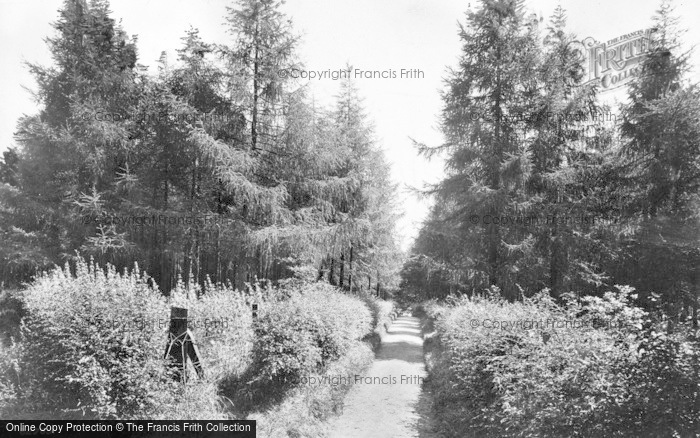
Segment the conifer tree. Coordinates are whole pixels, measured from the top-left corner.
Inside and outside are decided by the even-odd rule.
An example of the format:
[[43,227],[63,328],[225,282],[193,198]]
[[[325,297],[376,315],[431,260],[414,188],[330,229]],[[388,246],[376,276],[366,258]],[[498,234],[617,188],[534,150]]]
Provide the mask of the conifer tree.
[[[29,68],[37,82],[36,99],[40,106],[40,114],[24,117],[19,121],[16,137],[18,143],[15,193],[4,193],[2,202],[14,210],[11,228],[7,231],[8,242],[37,249],[32,257],[43,261],[35,267],[45,266],[45,261],[61,262],[75,255],[74,251],[95,234],[95,224],[84,224],[84,215],[100,215],[114,183],[115,171],[123,162],[124,156],[134,144],[129,131],[129,123],[120,117],[135,106],[136,48],[134,43],[109,15],[108,5],[105,1],[66,0],[54,27],[57,36],[46,39],[55,62],[52,68],[29,64]],[[121,235],[110,235],[113,248],[125,245]]]
[[627,178],[623,186],[626,218],[633,230],[621,242],[625,257],[621,258],[616,271],[619,281],[638,282],[642,293],[664,291],[667,308],[672,314],[689,316],[691,307],[697,322],[700,291],[698,268],[700,264],[700,226],[698,210],[700,195],[700,94],[697,84],[687,82],[689,52],[683,51],[677,19],[669,2],[663,1],[654,18],[655,31],[652,35],[651,50],[642,62],[641,73],[631,84],[629,90],[629,101],[622,109],[622,170]]
[[[518,213],[528,203],[523,189],[530,170],[530,158],[522,140],[531,128],[523,122],[521,115],[529,113],[530,98],[538,86],[533,71],[537,68],[539,53],[536,18],[526,15],[522,1],[508,0],[484,0],[476,11],[467,13],[467,26],[461,27],[462,52],[458,68],[451,72],[444,100],[442,127],[447,143],[440,149],[447,152],[446,168],[447,176],[435,189],[439,202],[447,202],[456,208],[446,216],[455,224],[473,252],[470,263],[464,270],[479,278],[480,287],[497,286],[511,297],[517,296],[513,272],[508,266],[524,254],[528,253],[532,244],[531,237],[516,230],[500,227],[490,219]],[[472,217],[479,217],[479,226],[474,225]]]
[[[256,277],[276,280],[292,274],[294,270],[342,253],[347,262],[345,280],[371,274],[385,285],[391,283],[398,259],[394,233],[393,190],[381,151],[375,145],[354,94],[349,92],[346,108],[329,112],[311,103],[303,88],[295,90],[280,70],[295,65],[296,36],[292,36],[290,23],[280,11],[280,2],[265,0],[243,0],[229,10],[229,24],[233,40],[228,46],[205,43],[195,28],[187,31],[177,59],[171,62],[162,54],[157,75],[146,75],[136,65],[136,46],[113,21],[105,1],[67,0],[57,23],[58,36],[48,41],[56,62],[53,68],[30,66],[38,82],[41,114],[20,120],[17,152],[9,151],[0,169],[0,232],[10,243],[0,252],[1,275],[25,279],[31,272],[74,256],[77,251],[121,268],[137,262],[166,293],[181,279],[188,285],[229,281],[239,288]],[[150,219],[151,223],[115,222],[111,219]]]
[[543,60],[538,72],[540,87],[539,92],[533,97],[534,111],[529,121],[535,130],[535,134],[527,140],[533,163],[528,190],[533,205],[528,214],[540,219],[530,227],[536,238],[534,257],[529,262],[530,281],[523,281],[536,291],[547,286],[556,298],[575,282],[579,287],[596,268],[589,265],[586,254],[591,248],[591,233],[595,227],[588,223],[591,213],[588,209],[588,197],[580,187],[585,185],[583,172],[596,165],[596,158],[606,143],[609,127],[604,126],[605,107],[597,103],[595,86],[583,84],[582,54],[577,47],[575,37],[566,32],[566,11],[559,5],[552,16],[543,43]]

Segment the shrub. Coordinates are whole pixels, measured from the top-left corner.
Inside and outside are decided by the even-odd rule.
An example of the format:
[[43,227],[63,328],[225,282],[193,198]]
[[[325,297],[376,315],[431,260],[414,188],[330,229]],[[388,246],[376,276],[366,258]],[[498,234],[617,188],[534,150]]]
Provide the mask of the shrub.
[[294,281],[285,283],[281,287],[289,298],[281,301],[271,302],[261,309],[261,316],[255,325],[254,362],[260,378],[264,380],[297,380],[302,376],[317,372],[346,353],[354,341],[361,339],[371,331],[371,315],[369,310],[360,299],[344,295],[331,286],[324,283],[311,283]]
[[377,351],[381,345],[382,338],[386,333],[393,320],[397,315],[394,301],[387,301],[370,294],[361,294],[359,296],[370,310],[372,316],[372,320],[371,324],[374,328],[372,332],[362,339],[372,346],[373,351]]
[[378,298],[375,295],[364,294],[359,296],[368,308],[369,308],[372,316],[372,321],[371,323],[372,327],[378,328],[384,323],[391,320],[392,316],[395,312],[395,304],[393,301],[389,301]]
[[[440,347],[430,370],[430,384],[435,396],[435,409],[444,433],[449,436],[691,436],[698,427],[698,357],[697,338],[679,333],[672,336],[662,335],[653,329],[645,330],[649,315],[634,305],[630,287],[619,287],[617,292],[609,292],[600,298],[589,297],[578,300],[570,297],[565,306],[556,306],[545,292],[521,303],[509,303],[494,297],[463,298],[446,306],[432,303],[423,306],[427,314],[435,318],[435,327]],[[495,323],[521,321],[521,326],[504,328]]]
[[[329,429],[329,418],[342,412],[345,394],[351,389],[352,383],[339,381],[337,385],[333,384],[310,385],[293,387],[279,404],[252,414],[249,418],[258,421],[258,432],[259,436],[280,437],[315,437],[334,436]],[[371,364],[374,358],[374,354],[367,343],[355,341],[350,349],[339,360],[332,363],[321,373],[313,373],[309,377],[319,379],[332,379],[338,376],[350,376],[363,373]]]
[[[150,286],[148,277],[134,273],[117,274],[111,265],[103,270],[80,259],[71,272],[70,266],[43,274],[20,295],[26,314],[22,320],[19,341],[11,343],[0,358],[0,411],[3,417],[46,418],[91,418],[216,419],[248,411],[246,407],[256,407],[245,398],[262,388],[275,391],[262,394],[269,408],[274,408],[290,385],[275,385],[276,379],[295,378],[343,370],[358,370],[371,361],[371,351],[360,340],[372,331],[372,314],[361,299],[345,295],[330,285],[295,279],[281,282],[278,288],[253,284],[246,293],[208,283],[203,287],[178,285],[167,299]],[[205,379],[190,380],[185,386],[172,380],[162,356],[166,345],[170,306],[186,307],[205,373]],[[335,411],[346,388],[336,388],[313,396],[303,395],[307,411],[293,410],[314,419],[313,423]],[[388,305],[377,302],[375,318],[384,318]],[[259,319],[254,322],[250,306],[258,303]],[[221,395],[229,386],[237,391],[229,399]]]
[[200,357],[207,379],[218,380],[241,374],[250,364],[253,341],[253,322],[251,304],[256,303],[264,307],[262,303],[266,299],[261,290],[256,289],[251,293],[244,293],[223,285],[214,285],[207,282],[203,288],[193,285],[189,286],[189,293],[185,292],[184,285],[180,284],[171,292],[170,305],[188,308],[188,322],[199,348]]
[[165,318],[169,316],[165,299],[148,285],[146,278],[135,273],[117,274],[111,265],[104,271],[79,259],[73,276],[68,266],[40,276],[21,296],[28,315],[22,321],[22,344],[18,360],[21,399],[26,414],[32,411],[48,413],[56,417],[74,417],[123,418],[147,416],[168,398],[170,381],[167,377],[161,359],[166,338],[167,327],[160,329],[150,326],[154,318]]
[[692,437],[700,431],[700,343],[696,334],[690,328],[670,334],[658,326],[652,326],[638,335],[638,346],[633,355],[619,358],[616,364],[618,380],[615,386],[616,391],[610,393],[605,401],[604,432],[611,436],[669,436]]

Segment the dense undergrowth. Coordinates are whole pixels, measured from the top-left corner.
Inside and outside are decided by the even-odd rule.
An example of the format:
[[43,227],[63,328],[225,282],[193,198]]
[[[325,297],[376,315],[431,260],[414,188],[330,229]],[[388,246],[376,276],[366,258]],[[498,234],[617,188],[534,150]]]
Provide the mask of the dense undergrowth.
[[442,434],[452,437],[695,437],[700,431],[700,343],[692,327],[677,327],[671,332],[661,324],[653,322],[648,313],[635,306],[631,288],[621,287],[601,297],[568,298],[566,306],[557,306],[545,292],[523,302],[510,303],[494,295],[455,299],[441,304],[435,301],[424,303],[418,310],[426,316],[426,348],[430,379],[428,385],[435,399],[434,411]]
[[[0,418],[109,418],[189,419],[258,418],[261,436],[306,436],[323,434],[324,420],[338,411],[347,387],[331,384],[311,386],[305,383],[312,377],[360,374],[373,359],[372,339],[389,317],[393,304],[370,297],[350,296],[325,283],[291,279],[277,285],[255,284],[244,293],[222,285],[207,284],[203,289],[178,286],[167,299],[153,288],[150,280],[137,271],[120,273],[81,261],[74,266],[58,269],[38,277],[28,288],[14,294],[23,317],[19,329],[7,330],[10,339],[0,358]],[[204,371],[203,378],[192,378],[185,384],[172,378],[164,357],[171,306],[188,307],[190,327],[198,347]],[[258,304],[257,319],[252,316],[251,304]]]

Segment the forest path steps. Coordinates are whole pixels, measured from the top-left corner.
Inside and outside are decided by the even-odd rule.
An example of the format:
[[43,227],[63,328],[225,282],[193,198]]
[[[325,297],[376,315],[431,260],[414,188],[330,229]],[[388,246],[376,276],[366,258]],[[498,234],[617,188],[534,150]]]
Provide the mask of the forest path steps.
[[355,383],[346,398],[343,413],[331,426],[329,436],[333,438],[357,437],[368,438],[430,437],[428,416],[429,410],[425,397],[421,392],[421,385],[426,374],[423,358],[423,342],[419,318],[402,316],[393,322],[382,342],[374,362],[360,382]]

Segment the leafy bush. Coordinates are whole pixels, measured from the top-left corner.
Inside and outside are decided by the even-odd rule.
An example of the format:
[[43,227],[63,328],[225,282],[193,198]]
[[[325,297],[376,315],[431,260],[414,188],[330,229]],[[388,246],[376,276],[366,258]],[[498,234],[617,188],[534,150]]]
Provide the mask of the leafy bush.
[[50,412],[52,416],[114,418],[127,418],[133,416],[146,416],[168,398],[168,379],[161,358],[166,338],[167,326],[160,329],[150,325],[154,318],[165,318],[169,316],[165,299],[148,285],[146,278],[135,273],[117,274],[111,265],[104,271],[79,259],[73,276],[68,266],[40,276],[21,296],[28,315],[22,321],[22,344],[18,359],[23,407],[29,412]]
[[682,330],[671,334],[652,326],[640,335],[636,354],[618,360],[618,379],[615,391],[608,395],[606,402],[605,432],[612,436],[634,436],[674,436],[689,437],[696,436],[700,430],[700,343],[697,333]]
[[366,306],[370,309],[372,317],[372,321],[371,323],[372,327],[380,327],[384,322],[391,321],[392,316],[396,311],[394,302],[381,299],[369,294],[364,294],[359,296],[364,302]]
[[[339,376],[360,375],[370,366],[374,358],[372,347],[379,340],[382,332],[395,314],[394,302],[381,300],[370,295],[346,296],[339,289],[317,282],[291,280],[283,282],[276,294],[280,308],[273,307],[276,316],[286,311],[299,312],[299,307],[314,306],[310,314],[303,312],[298,313],[306,322],[312,321],[307,326],[292,317],[283,317],[284,322],[268,329],[277,333],[284,332],[291,348],[288,354],[281,354],[271,347],[272,359],[290,365],[292,369],[281,367],[277,376],[259,374],[258,379],[275,379],[266,381],[271,384],[259,388],[268,400],[277,392],[282,394],[277,403],[258,405],[248,418],[258,420],[259,433],[265,436],[333,436],[326,419],[341,412],[345,395],[353,384],[344,381],[314,385],[308,382],[331,381]],[[318,360],[305,363],[294,359],[294,349],[309,352]],[[295,335],[304,340],[300,344],[291,341]],[[270,322],[274,321],[273,315],[266,315]],[[337,331],[344,327],[348,329],[343,332]],[[321,315],[315,320],[312,315]],[[324,332],[327,336],[317,336]]]
[[[495,297],[463,298],[447,306],[431,303],[422,306],[427,315],[434,318],[440,348],[430,369],[430,384],[436,398],[435,409],[444,433],[453,436],[690,436],[698,430],[698,338],[681,335],[661,335],[650,327],[649,315],[634,305],[630,287],[620,287],[618,291],[606,293],[603,297],[569,298],[565,306],[556,306],[545,292],[521,303],[509,303]],[[504,325],[519,321],[521,326]]]
[[[317,437],[334,436],[330,430],[328,420],[331,416],[339,414],[342,410],[345,394],[352,388],[352,383],[338,382],[338,384],[304,385],[292,387],[280,403],[258,412],[251,414],[249,418],[258,421],[258,435],[268,437]],[[338,361],[332,362],[322,373],[312,373],[309,377],[316,380],[337,378],[337,376],[350,376],[363,373],[373,362],[374,354],[366,342],[355,341],[349,350]]]
[[370,294],[361,294],[359,296],[370,310],[372,317],[372,326],[375,329],[363,339],[371,345],[373,350],[377,351],[381,345],[382,338],[386,333],[394,318],[398,315],[395,302],[384,300]]
[[320,370],[346,353],[354,341],[361,339],[372,330],[372,317],[369,310],[360,299],[341,294],[333,287],[324,283],[294,282],[285,283],[282,287],[289,298],[281,301],[271,302],[261,309],[261,315],[255,326],[255,342],[253,351],[255,367],[262,380],[295,380]]
[[[373,304],[374,316],[362,299],[345,295],[337,289],[326,284],[295,279],[282,282],[277,288],[253,284],[246,293],[208,283],[203,287],[178,285],[167,299],[149,285],[148,277],[127,272],[120,275],[109,265],[105,271],[80,259],[73,269],[67,266],[41,276],[20,294],[25,313],[17,342],[11,343],[0,358],[0,411],[4,417],[47,418],[167,418],[209,419],[224,418],[257,405],[245,401],[248,391],[273,388],[273,393],[259,394],[270,409],[288,409],[308,419],[311,428],[323,429],[319,421],[336,411],[347,388],[326,388],[311,395],[306,391],[295,396],[299,406],[293,407],[277,397],[288,384],[276,385],[280,380],[344,371],[360,372],[371,360],[371,349],[360,340],[371,334],[373,318],[383,321],[392,304],[376,300]],[[167,338],[171,305],[188,308],[189,324],[197,343],[205,374],[205,379],[190,380],[186,385],[173,381],[162,357]],[[239,394],[225,393],[230,381],[240,381],[234,387]],[[253,302],[258,304],[259,320],[253,321],[251,309]],[[283,428],[294,428],[289,418]],[[251,385],[251,377],[264,385]]]
[[[193,286],[188,296],[181,284],[168,300],[148,284],[148,279],[135,273],[117,274],[110,265],[104,272],[96,266],[79,260],[73,274],[70,268],[59,269],[39,277],[20,297],[27,313],[22,322],[21,336],[4,351],[0,361],[0,411],[4,416],[25,417],[33,412],[40,418],[167,418],[208,419],[225,418],[226,400],[219,396],[218,382],[225,376],[239,374],[249,366],[253,334],[249,301],[261,300],[260,293],[244,294],[226,287],[207,284],[204,290]],[[171,306],[188,307],[190,327],[195,336],[205,372],[205,380],[193,380],[184,386],[171,380],[162,358],[166,342]]]
[[170,305],[188,308],[188,323],[199,347],[200,359],[208,379],[216,380],[240,374],[249,366],[253,342],[253,322],[251,304],[256,303],[264,308],[263,301],[267,299],[262,290],[257,287],[247,293],[219,284],[206,283],[203,289],[196,285],[189,285],[188,294],[183,284],[179,284],[171,293]]

